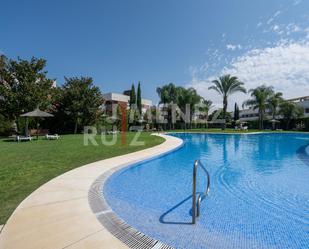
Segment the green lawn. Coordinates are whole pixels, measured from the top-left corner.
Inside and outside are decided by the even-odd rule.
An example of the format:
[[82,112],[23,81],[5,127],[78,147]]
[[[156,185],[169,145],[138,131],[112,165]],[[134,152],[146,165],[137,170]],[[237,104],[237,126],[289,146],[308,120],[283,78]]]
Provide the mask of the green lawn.
[[134,146],[128,145],[132,140],[135,133],[127,133],[126,138],[126,144],[122,145],[120,135],[118,135],[117,143],[111,146],[107,146],[102,144],[100,136],[95,136],[99,146],[88,145],[90,146],[84,146],[83,139],[83,135],[63,135],[60,140],[50,141],[41,139],[28,142],[21,142],[19,143],[0,139],[0,224],[5,223],[18,204],[28,195],[41,185],[53,178],[67,171],[85,164],[104,159],[136,151],[162,143],[165,139],[155,136],[150,136],[150,133],[142,133],[138,141],[144,141],[146,145]]

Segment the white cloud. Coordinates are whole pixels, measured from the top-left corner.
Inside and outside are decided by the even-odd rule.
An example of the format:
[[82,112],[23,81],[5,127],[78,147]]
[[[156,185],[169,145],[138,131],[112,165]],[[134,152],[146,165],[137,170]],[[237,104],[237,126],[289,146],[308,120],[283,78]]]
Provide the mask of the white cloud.
[[301,30],[301,28],[297,25],[293,25],[292,27],[292,31],[295,32],[300,32]]
[[279,10],[275,12],[273,16],[268,19],[266,23],[269,25],[270,24],[281,14],[281,11]]
[[275,18],[281,14],[281,11],[279,10],[276,12],[275,13],[273,17],[274,18]]
[[306,35],[306,39],[309,40],[309,27],[308,27],[304,29],[304,31]]
[[301,3],[303,1],[301,0],[294,0],[294,1],[293,5],[297,5]]
[[292,36],[293,34],[298,33],[303,35],[307,35],[309,30],[309,29],[307,26],[299,24],[292,22],[293,23],[283,24],[284,23],[270,25],[270,26],[263,30],[264,33],[272,32],[276,34],[281,36],[281,40],[284,37]]
[[276,34],[281,36],[281,39],[285,35],[287,36],[292,35],[297,32],[300,33],[306,33],[307,23],[308,25],[309,15],[305,14],[294,15],[294,22],[286,22],[284,17],[288,17],[286,20],[290,19],[291,14],[290,13],[291,8],[295,8],[295,6],[301,4],[304,0],[291,0],[287,5],[279,10],[275,11],[272,15],[265,18],[264,16],[259,18],[260,19],[256,26],[258,30],[261,29],[263,33],[270,33],[272,32]]
[[278,31],[279,30],[279,26],[278,25],[274,25],[273,28],[274,31]]
[[273,22],[274,22],[274,20],[283,12],[279,10],[275,12],[272,17],[269,18],[266,23],[269,25]]
[[229,50],[235,50],[236,48],[236,46],[231,44],[227,44],[226,48]]
[[[308,95],[309,89],[309,42],[301,41],[303,42],[282,42],[272,47],[268,47],[261,49],[254,49],[249,51],[233,60],[230,65],[222,69],[218,74],[219,75],[211,76],[207,75],[207,69],[202,72],[193,75],[190,85],[196,88],[201,95],[214,101],[217,106],[222,106],[220,96],[213,91],[208,90],[212,80],[216,77],[225,74],[231,74],[237,76],[240,80],[244,82],[247,89],[251,89],[263,84],[274,86],[275,90],[283,92],[285,98],[298,97],[296,96]],[[229,103],[230,110],[236,101],[240,104],[250,96],[242,94],[238,94],[231,97]]]
[[270,24],[274,21],[274,18],[271,18],[267,20],[267,24],[269,25]]
[[281,10],[278,10],[278,12],[277,10],[273,16],[273,20],[274,19],[280,15],[281,14]]
[[231,44],[227,44],[226,47],[228,50],[232,50],[233,51],[237,49],[242,49],[242,46],[239,44],[235,45]]

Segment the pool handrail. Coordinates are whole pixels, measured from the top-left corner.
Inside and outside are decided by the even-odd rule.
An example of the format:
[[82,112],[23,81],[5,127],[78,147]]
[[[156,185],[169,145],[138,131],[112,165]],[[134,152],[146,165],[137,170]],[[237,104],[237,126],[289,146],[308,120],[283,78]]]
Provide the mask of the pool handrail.
[[[209,173],[202,163],[201,164],[200,160],[195,160],[193,168],[193,181],[192,200],[192,224],[195,224],[196,222],[196,218],[198,218],[200,214],[200,207],[201,203],[206,197],[209,193],[210,189],[210,177]],[[197,170],[199,166],[201,167],[206,174],[207,176],[207,186],[205,192],[198,195],[197,202],[196,199],[196,194],[197,196],[196,190],[197,174]]]

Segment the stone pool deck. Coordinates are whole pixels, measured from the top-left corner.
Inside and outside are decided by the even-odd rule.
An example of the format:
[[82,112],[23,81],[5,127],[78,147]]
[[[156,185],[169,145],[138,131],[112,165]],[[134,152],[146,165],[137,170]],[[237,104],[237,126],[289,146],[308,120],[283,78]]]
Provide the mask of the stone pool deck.
[[3,228],[0,234],[0,249],[62,249],[66,248],[73,249],[108,249],[129,248],[116,238],[100,224],[90,207],[88,201],[88,192],[93,182],[101,175],[113,168],[130,164],[145,160],[175,149],[182,145],[182,139],[161,134],[157,134],[167,140],[157,146],[140,151],[88,164],[65,173],[55,178],[43,185],[26,198],[16,209]]

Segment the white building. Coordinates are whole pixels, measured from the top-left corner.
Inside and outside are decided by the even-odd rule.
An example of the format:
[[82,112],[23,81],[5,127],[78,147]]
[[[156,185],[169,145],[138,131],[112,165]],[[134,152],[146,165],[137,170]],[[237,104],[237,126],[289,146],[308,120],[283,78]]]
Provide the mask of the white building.
[[[258,111],[258,109],[255,110],[251,108],[249,109],[240,110],[240,120],[243,121],[250,121],[257,120],[259,116]],[[287,99],[287,101],[293,102],[300,106],[304,109],[304,117],[309,117],[309,96],[303,96],[305,97],[300,97],[291,99]],[[272,118],[270,112],[268,111],[266,111],[266,119],[270,119]]]
[[[105,101],[105,105],[107,109],[113,104],[123,104],[127,105],[127,109],[129,106],[130,96],[124,94],[114,93],[111,92],[111,93],[102,94]],[[142,112],[145,113],[152,105],[152,101],[147,99],[142,99]]]
[[297,98],[289,99],[287,100],[295,103],[302,107],[304,110],[304,115],[305,117],[309,117],[309,96],[306,96]]

